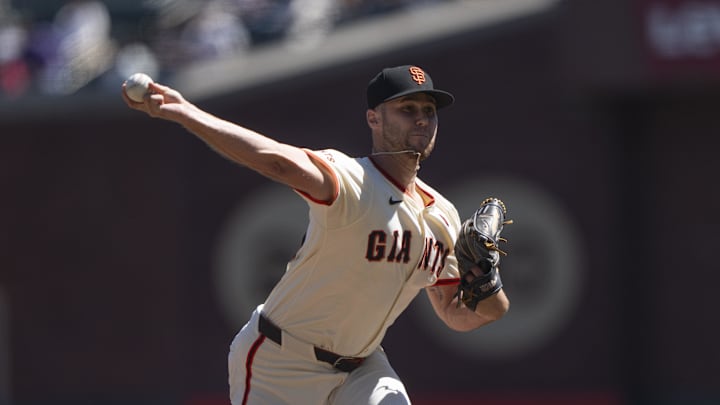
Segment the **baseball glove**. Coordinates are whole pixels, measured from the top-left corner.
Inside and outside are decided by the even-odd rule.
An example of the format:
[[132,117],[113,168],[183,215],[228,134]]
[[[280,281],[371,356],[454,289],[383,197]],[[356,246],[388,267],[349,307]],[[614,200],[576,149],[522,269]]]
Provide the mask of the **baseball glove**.
[[[467,307],[474,311],[479,301],[483,300],[497,293],[502,287],[502,282],[498,270],[500,256],[508,255],[497,246],[501,242],[508,242],[500,236],[504,226],[513,222],[505,218],[507,211],[503,202],[499,198],[489,197],[483,201],[472,217],[463,223],[455,245],[454,250],[460,272],[460,283],[456,294],[459,306],[461,302]],[[481,274],[477,274],[477,267],[481,270]],[[472,272],[475,267],[476,272]]]

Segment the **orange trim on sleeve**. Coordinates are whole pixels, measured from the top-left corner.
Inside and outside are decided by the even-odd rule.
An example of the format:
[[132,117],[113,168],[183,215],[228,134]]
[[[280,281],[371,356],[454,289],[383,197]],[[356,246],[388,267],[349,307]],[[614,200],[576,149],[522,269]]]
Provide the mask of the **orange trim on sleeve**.
[[303,149],[304,151],[312,161],[324,171],[328,173],[331,177],[333,184],[334,192],[332,197],[330,201],[319,200],[315,198],[307,193],[301,190],[295,189],[295,191],[302,195],[307,199],[318,204],[327,205],[332,205],[337,198],[339,193],[339,181],[337,175],[332,167],[323,159],[318,156],[312,151],[308,149]]
[[460,283],[460,279],[458,278],[451,278],[449,279],[438,279],[433,286],[441,286],[452,285],[456,285]]

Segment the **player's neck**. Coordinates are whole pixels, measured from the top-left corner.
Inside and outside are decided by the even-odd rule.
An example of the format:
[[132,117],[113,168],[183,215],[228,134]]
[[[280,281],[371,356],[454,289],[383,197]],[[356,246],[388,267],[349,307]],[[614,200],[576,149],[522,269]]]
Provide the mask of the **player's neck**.
[[417,158],[411,154],[384,153],[380,152],[376,152],[371,155],[373,161],[377,165],[397,182],[409,190],[414,189],[414,185],[420,166]]

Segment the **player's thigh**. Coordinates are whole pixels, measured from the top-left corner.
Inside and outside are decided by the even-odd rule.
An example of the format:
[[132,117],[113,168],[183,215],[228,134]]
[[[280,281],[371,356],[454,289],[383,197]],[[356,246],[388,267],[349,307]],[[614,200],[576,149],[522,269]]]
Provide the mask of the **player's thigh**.
[[333,405],[356,405],[360,404],[377,405],[407,405],[411,403],[404,385],[390,364],[386,354],[382,349],[378,349],[370,355],[360,367],[349,374],[344,384],[335,391],[329,402]]
[[325,364],[290,351],[263,337],[257,331],[252,321],[236,337],[231,346],[229,357],[229,379],[231,403],[255,405],[326,404],[331,392],[344,380],[344,374],[336,371]]

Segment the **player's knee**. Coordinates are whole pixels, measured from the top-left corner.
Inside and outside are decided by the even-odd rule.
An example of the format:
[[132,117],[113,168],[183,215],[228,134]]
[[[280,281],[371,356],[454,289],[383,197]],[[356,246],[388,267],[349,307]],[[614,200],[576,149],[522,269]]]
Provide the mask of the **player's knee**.
[[400,380],[387,377],[385,377],[380,379],[372,394],[369,404],[374,405],[410,405],[410,401],[404,386]]

